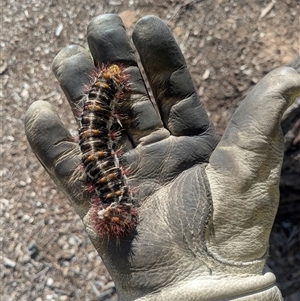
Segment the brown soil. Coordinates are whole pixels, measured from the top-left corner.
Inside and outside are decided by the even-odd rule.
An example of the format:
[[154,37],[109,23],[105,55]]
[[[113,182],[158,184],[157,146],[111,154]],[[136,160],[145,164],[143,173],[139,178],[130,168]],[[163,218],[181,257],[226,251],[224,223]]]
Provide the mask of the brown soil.
[[[56,107],[68,127],[75,131],[76,127],[66,101],[50,69],[52,60],[59,50],[71,43],[86,45],[86,26],[92,17],[106,12],[121,13],[130,34],[135,21],[142,16],[152,14],[159,16],[170,26],[185,56],[199,94],[218,132],[222,133],[230,117],[249,89],[268,72],[276,67],[286,64],[299,54],[299,22],[300,4],[297,0],[267,1],[208,0],[198,1],[111,0],[103,1],[89,0],[86,5],[82,0],[18,1],[3,0],[1,4],[2,15],[1,50],[0,70],[2,86],[1,97],[2,116],[1,179],[3,190],[1,200],[1,237],[2,259],[0,266],[2,300],[107,300],[114,291],[109,275],[88,239],[81,222],[64,196],[56,187],[34,156],[26,140],[23,127],[24,114],[29,105],[36,100],[50,101]],[[300,300],[299,204],[300,194],[295,183],[300,174],[299,135],[299,106],[284,124],[289,139],[281,189],[282,195],[281,205],[271,237],[270,264],[277,275],[279,285],[288,301]]]

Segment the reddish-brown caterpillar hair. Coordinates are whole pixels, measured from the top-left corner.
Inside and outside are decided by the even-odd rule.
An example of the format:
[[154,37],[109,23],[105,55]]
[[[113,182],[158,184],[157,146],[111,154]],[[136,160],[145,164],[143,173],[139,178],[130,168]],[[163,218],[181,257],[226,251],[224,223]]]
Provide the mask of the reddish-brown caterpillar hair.
[[120,156],[120,145],[121,133],[123,129],[122,124],[117,114],[117,110],[120,106],[129,92],[128,81],[128,76],[122,67],[115,64],[98,68],[91,74],[91,84],[86,90],[86,99],[83,106],[83,111],[80,118],[79,139],[79,144],[82,155],[82,161],[87,178],[89,191],[93,190],[95,197],[93,198],[90,215],[90,220],[96,232],[99,237],[117,238],[129,235],[134,231],[138,223],[138,214],[134,204],[130,188],[128,186],[127,172],[122,164]]

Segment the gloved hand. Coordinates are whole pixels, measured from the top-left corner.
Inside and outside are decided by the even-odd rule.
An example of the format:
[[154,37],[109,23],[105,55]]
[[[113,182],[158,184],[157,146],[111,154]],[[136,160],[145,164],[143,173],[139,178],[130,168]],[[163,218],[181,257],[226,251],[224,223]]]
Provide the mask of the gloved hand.
[[139,222],[135,234],[118,239],[100,239],[91,225],[89,211],[92,197],[86,188],[84,171],[77,166],[81,163],[79,147],[49,103],[41,101],[34,102],[26,114],[25,124],[28,140],[37,157],[55,182],[65,193],[80,216],[92,241],[116,284],[121,300],[260,300],[281,300],[281,295],[274,283],[276,277],[265,267],[269,236],[277,209],[279,197],[279,181],[283,149],[283,139],[280,127],[281,115],[300,93],[300,77],[292,68],[281,68],[273,71],[260,81],[241,104],[232,118],[219,144],[208,118],[198,98],[182,54],[167,26],[156,17],[144,17],[136,24],[133,34],[133,39],[155,98],[156,107],[150,100],[120,18],[115,15],[102,15],[92,20],[88,27],[88,41],[90,52],[78,46],[69,46],[59,53],[53,63],[53,70],[70,104],[76,119],[80,115],[83,99],[84,84],[89,84],[89,75],[95,64],[110,63],[122,63],[130,77],[130,100],[121,113],[127,116],[123,124],[126,132],[123,160],[130,169],[129,183],[135,190],[134,197],[139,207]]

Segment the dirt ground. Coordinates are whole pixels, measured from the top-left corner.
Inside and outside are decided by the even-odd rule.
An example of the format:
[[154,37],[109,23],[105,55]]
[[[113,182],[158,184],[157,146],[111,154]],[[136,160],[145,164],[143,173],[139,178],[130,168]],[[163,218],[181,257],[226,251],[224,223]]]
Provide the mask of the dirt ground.
[[[37,100],[49,101],[57,108],[65,123],[73,131],[77,130],[66,101],[50,69],[52,60],[59,50],[69,44],[86,45],[86,28],[90,19],[102,13],[120,13],[130,34],[135,21],[144,15],[153,14],[163,19],[171,28],[185,56],[199,94],[218,132],[222,133],[230,117],[249,89],[269,71],[291,61],[300,53],[299,34],[300,26],[299,22],[300,2],[296,0],[241,1],[231,0],[178,1],[132,0],[83,1],[53,0],[11,1],[5,0],[1,2],[1,60],[0,64],[1,84],[1,162],[0,172],[2,186],[1,207],[1,260],[0,264],[1,286],[1,300],[11,301],[16,300],[114,300],[114,284],[89,240],[79,219],[74,211],[35,158],[26,140],[23,125],[24,114],[31,103]],[[271,238],[269,263],[277,275],[278,282],[287,301],[300,301],[300,225],[300,194],[295,185],[295,174],[283,179],[281,189],[283,197]],[[299,130],[295,125],[300,118],[300,113],[298,108],[293,118],[285,122],[285,133],[291,136],[288,156],[293,158],[285,164],[286,173],[293,170],[300,175]],[[294,189],[291,195],[289,187]]]

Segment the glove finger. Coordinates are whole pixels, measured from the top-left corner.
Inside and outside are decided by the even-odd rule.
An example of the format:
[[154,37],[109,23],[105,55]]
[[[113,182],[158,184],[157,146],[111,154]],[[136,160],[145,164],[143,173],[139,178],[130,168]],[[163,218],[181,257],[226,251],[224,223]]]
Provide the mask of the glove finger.
[[91,71],[94,69],[94,64],[91,56],[89,52],[83,48],[76,45],[72,45],[67,47],[60,51],[58,55],[54,59],[52,65],[52,70],[54,74],[58,80],[62,89],[68,100],[73,112],[74,116],[78,118],[80,116],[82,109],[82,103],[85,98],[84,93],[85,86],[89,84]]
[[25,131],[29,142],[35,155],[61,190],[67,195],[77,210],[81,217],[88,211],[88,201],[86,204],[80,201],[83,197],[82,193],[86,193],[86,188],[82,178],[83,173],[78,167],[81,162],[80,160],[78,144],[74,142],[74,139],[65,127],[57,114],[49,103],[44,101],[35,101],[29,108],[25,117]]
[[118,15],[112,14],[103,14],[105,15],[100,15],[92,19],[88,26],[87,33],[87,37],[90,50],[95,62],[95,65],[118,63],[124,64],[124,66],[135,66],[137,65],[133,50],[131,46],[127,37],[125,29],[121,19]]
[[161,117],[166,128],[174,135],[198,135],[206,131],[211,126],[207,115],[197,95],[190,75],[187,69],[185,60],[181,51],[168,27],[158,18],[153,16],[147,16],[138,21],[133,32],[133,41],[138,51],[156,101],[160,111]]
[[[52,64],[52,70],[56,77],[60,83],[62,89],[68,100],[72,110],[73,114],[79,123],[79,121],[83,108],[84,101],[86,100],[85,89],[90,84],[92,71],[95,69],[94,63],[90,53],[82,47],[74,45],[63,48],[55,58]],[[123,139],[122,144],[131,149],[131,143],[125,133],[122,138]]]
[[[285,67],[277,69],[271,72],[260,81],[240,105],[231,120],[219,144],[210,157],[210,163],[207,168],[207,172],[210,183],[214,205],[214,211],[213,220],[215,236],[212,245],[222,244],[222,257],[230,254],[229,250],[236,249],[236,255],[245,261],[263,257],[266,253],[268,246],[268,239],[277,209],[279,198],[279,184],[280,172],[283,155],[283,137],[280,124],[281,118],[284,112],[300,94],[300,77],[294,69]],[[256,241],[255,248],[252,241]],[[243,257],[246,253],[248,257]]]
[[121,109],[120,113],[126,116],[122,122],[133,145],[148,143],[153,136],[159,140],[164,138],[166,134],[164,130],[160,117],[158,113],[151,102],[135,58],[134,52],[126,35],[125,29],[120,17],[114,14],[101,15],[93,19],[88,26],[88,44],[96,65],[100,66],[104,64],[111,64],[116,63],[125,66],[125,72],[129,74],[130,88],[130,97],[129,104],[124,104]]

